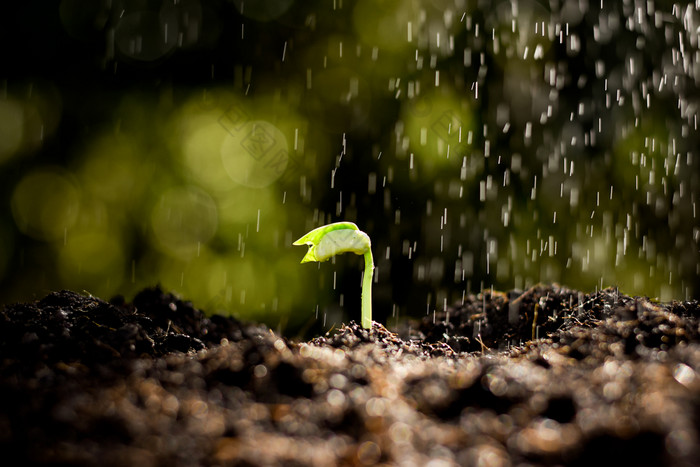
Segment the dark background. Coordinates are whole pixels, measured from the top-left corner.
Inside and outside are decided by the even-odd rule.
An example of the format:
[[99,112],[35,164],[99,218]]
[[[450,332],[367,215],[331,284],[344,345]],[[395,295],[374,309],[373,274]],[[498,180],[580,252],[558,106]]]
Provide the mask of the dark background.
[[700,193],[698,174],[698,13],[692,6],[673,6],[672,2],[486,1],[104,1],[68,0],[57,2],[15,2],[1,8],[0,41],[0,302],[28,300],[63,287],[107,298],[159,283],[210,312],[230,313],[293,332],[308,326],[327,327],[359,316],[361,258],[345,255],[327,264],[297,264],[305,252],[290,243],[325,222],[352,221],[371,236],[376,266],[375,319],[393,325],[397,317],[430,313],[486,288],[513,289],[554,281],[587,291],[616,284],[625,292],[667,300],[698,298],[700,224],[696,207]]

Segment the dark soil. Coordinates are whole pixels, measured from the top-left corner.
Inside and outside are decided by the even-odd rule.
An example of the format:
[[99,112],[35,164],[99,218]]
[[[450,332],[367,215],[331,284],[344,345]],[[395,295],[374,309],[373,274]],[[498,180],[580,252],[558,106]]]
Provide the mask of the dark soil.
[[269,329],[218,316],[208,317],[188,303],[158,289],[144,290],[129,303],[117,298],[110,303],[66,291],[54,293],[35,303],[6,306],[0,313],[0,451],[3,465],[257,465],[461,465],[502,466],[522,464],[609,465],[700,465],[700,308],[698,302],[678,302],[662,305],[643,298],[625,296],[612,289],[587,294],[554,286],[538,286],[529,290],[471,296],[460,306],[404,328],[396,335],[377,323],[368,332],[352,322],[329,335],[297,344],[277,335]]

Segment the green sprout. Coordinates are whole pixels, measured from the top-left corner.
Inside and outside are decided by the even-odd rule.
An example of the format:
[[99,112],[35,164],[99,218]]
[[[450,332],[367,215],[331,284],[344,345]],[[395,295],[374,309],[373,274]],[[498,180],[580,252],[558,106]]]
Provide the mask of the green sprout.
[[368,235],[360,230],[353,222],[339,222],[330,224],[314,229],[293,243],[293,245],[310,245],[309,249],[301,262],[323,262],[336,255],[349,252],[364,256],[365,264],[362,286],[361,309],[361,324],[363,328],[370,329],[372,325],[372,315],[371,292],[374,267],[370,239]]

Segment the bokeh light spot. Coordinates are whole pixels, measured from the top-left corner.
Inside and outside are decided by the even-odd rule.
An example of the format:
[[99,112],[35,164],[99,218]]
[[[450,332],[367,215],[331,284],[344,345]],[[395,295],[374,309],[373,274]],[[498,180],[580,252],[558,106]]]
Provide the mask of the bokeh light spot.
[[122,204],[139,196],[141,187],[145,184],[144,172],[137,160],[135,149],[127,137],[123,135],[106,134],[96,139],[92,144],[89,150],[89,155],[85,160],[80,174],[83,185],[90,192],[103,200]]
[[185,123],[180,127],[183,135],[181,148],[185,172],[195,181],[213,192],[227,192],[234,186],[223,165],[220,149],[226,132],[218,122],[218,115],[212,112],[199,114],[185,113],[183,119]]
[[59,251],[59,273],[66,286],[78,289],[86,289],[96,293],[114,293],[120,284],[124,273],[124,249],[119,239],[109,232],[80,232],[67,236],[65,245],[62,245]]
[[405,123],[405,133],[411,144],[411,151],[421,158],[424,169],[429,171],[444,165],[454,165],[462,162],[462,158],[467,154],[471,144],[474,127],[474,119],[469,101],[443,87],[406,103],[402,110],[402,118]]
[[166,252],[177,256],[188,257],[196,255],[202,245],[210,240],[217,230],[218,218],[216,203],[207,193],[195,187],[173,187],[162,194],[159,201],[152,211],[151,222],[157,245]]
[[21,232],[39,240],[55,240],[65,236],[67,230],[75,223],[79,210],[79,192],[67,173],[57,168],[42,168],[28,174],[20,180],[13,193],[11,203],[13,216],[16,224]]
[[275,125],[263,120],[256,120],[243,122],[239,127],[232,129],[224,140],[220,150],[225,169],[232,180],[241,185],[256,188],[261,188],[269,185],[283,175],[287,167],[289,158],[287,142],[283,134]]
[[393,52],[398,52],[415,48],[408,39],[408,33],[409,23],[418,27],[420,15],[413,4],[397,0],[378,2],[371,0],[361,0],[355,6],[353,13],[353,19],[354,27],[358,35],[365,44]]

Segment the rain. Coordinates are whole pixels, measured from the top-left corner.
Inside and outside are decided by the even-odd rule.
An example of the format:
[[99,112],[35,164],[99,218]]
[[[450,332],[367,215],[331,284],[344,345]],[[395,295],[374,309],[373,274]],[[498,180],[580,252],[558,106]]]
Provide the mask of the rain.
[[0,34],[6,66],[0,74],[0,175],[2,179],[0,292],[3,302],[29,299],[44,290],[75,289],[101,296],[126,295],[158,283],[216,312],[254,319],[289,334],[320,332],[359,317],[362,259],[349,254],[318,267],[298,264],[302,254],[291,241],[325,223],[350,220],[371,236],[375,260],[374,319],[391,327],[404,318],[430,316],[463,302],[467,295],[493,290],[525,290],[539,283],[557,283],[588,292],[616,285],[622,292],[664,301],[697,299],[700,295],[699,159],[700,4],[656,1],[515,0],[509,1],[441,0],[329,2],[168,0],[152,2],[65,0],[57,12],[17,5],[15,15],[34,19],[26,31],[13,25]]

